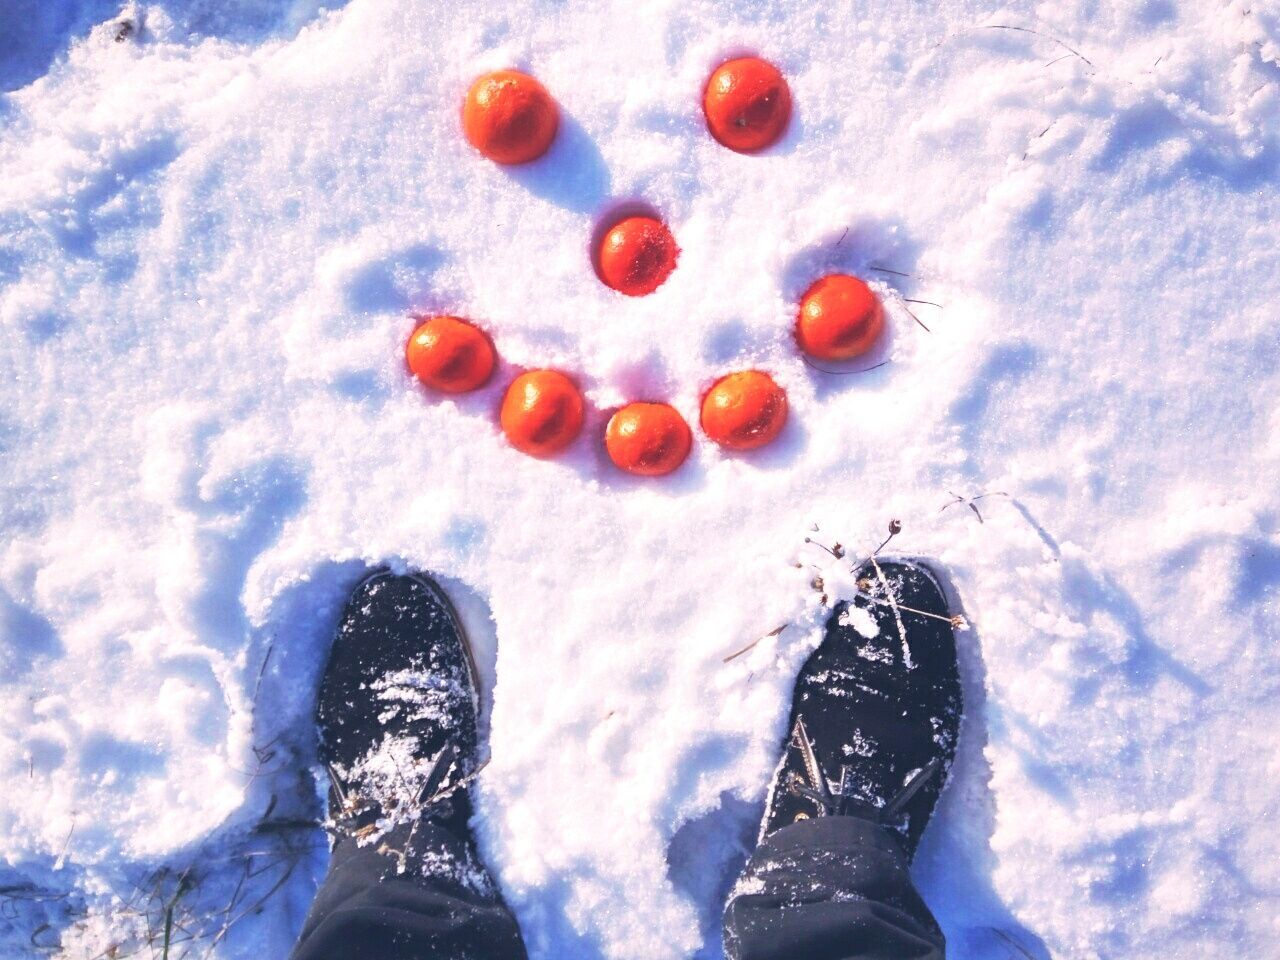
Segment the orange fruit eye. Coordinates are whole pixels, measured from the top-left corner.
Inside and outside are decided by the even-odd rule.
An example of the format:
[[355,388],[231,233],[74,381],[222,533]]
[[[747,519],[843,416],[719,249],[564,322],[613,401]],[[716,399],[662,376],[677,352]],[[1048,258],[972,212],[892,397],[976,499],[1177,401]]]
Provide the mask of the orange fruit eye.
[[873,291],[859,278],[843,274],[832,274],[815,281],[802,298],[796,324],[796,339],[802,351],[816,358],[826,360],[847,360],[863,355],[874,346],[884,327],[884,313],[882,304]]
[[650,294],[667,279],[675,267],[679,251],[671,232],[662,221],[650,216],[632,216],[619,221],[605,233],[598,254],[599,275],[607,286],[629,296],[640,296]]
[[542,458],[551,457],[569,446],[578,436],[582,428],[584,416],[584,400],[576,385],[564,374],[551,370],[534,370],[521,375],[514,380],[506,392],[500,411],[501,426],[510,443],[519,450],[531,456]]
[[729,60],[713,72],[704,91],[703,106],[708,128],[715,139],[725,146],[737,152],[750,153],[762,150],[774,144],[784,133],[790,120],[792,105],[790,90],[784,77],[774,65],[757,57],[747,57]]
[[495,351],[489,338],[472,324],[453,316],[435,316],[420,324],[409,339],[406,349],[406,360],[411,371],[424,385],[446,393],[461,393],[477,389],[485,384],[493,373],[496,361]]
[[779,435],[787,420],[788,406],[785,391],[766,373],[754,369],[730,374],[718,380],[704,396],[701,412],[701,427],[712,440],[724,447],[740,451],[752,450],[770,443]]
[[463,105],[463,127],[468,141],[485,156],[498,163],[506,165],[526,163],[541,157],[550,147],[556,135],[559,122],[559,109],[544,86],[532,76],[512,70],[504,70],[482,75],[471,86]]
[[607,451],[614,464],[624,471],[643,476],[658,476],[668,474],[677,469],[688,456],[692,443],[691,431],[679,413],[672,407],[663,403],[631,403],[615,412],[607,425],[605,442]]

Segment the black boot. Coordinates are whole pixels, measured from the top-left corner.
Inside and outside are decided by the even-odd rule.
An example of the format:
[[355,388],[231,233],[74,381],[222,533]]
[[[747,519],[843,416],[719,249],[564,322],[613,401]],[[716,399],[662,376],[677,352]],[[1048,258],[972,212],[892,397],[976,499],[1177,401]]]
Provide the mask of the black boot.
[[446,596],[432,581],[419,575],[399,576],[379,570],[356,587],[343,615],[322,681],[318,699],[319,754],[330,780],[330,818],[333,831],[363,845],[384,843],[391,836],[411,838],[413,826],[425,819],[436,821],[458,835],[466,834],[471,810],[465,785],[478,766],[478,694],[471,652],[458,618]]
[[422,575],[400,576],[379,570],[358,584],[343,613],[318,696],[319,756],[329,779],[329,823],[334,844],[328,872],[314,902],[293,955],[296,960],[411,960],[425,956],[522,959],[525,954],[518,928],[479,858],[470,831],[469,782],[479,770],[478,693],[472,656],[458,617],[438,585]]
[[911,859],[930,817],[954,757],[962,706],[953,624],[942,591],[927,569],[915,563],[879,561],[866,564],[855,573],[861,593],[851,604],[841,604],[829,619],[824,643],[809,658],[797,679],[785,751],[768,798],[761,838],[804,818],[851,814],[874,818],[896,834]]
[[725,952],[733,960],[944,960],[946,939],[910,880],[908,868],[954,757],[961,712],[961,694],[952,622],[941,590],[927,569],[912,563],[876,561],[857,570],[859,597],[832,613],[823,644],[808,659],[797,680],[785,750],[770,790],[758,845],[730,896],[725,913]]

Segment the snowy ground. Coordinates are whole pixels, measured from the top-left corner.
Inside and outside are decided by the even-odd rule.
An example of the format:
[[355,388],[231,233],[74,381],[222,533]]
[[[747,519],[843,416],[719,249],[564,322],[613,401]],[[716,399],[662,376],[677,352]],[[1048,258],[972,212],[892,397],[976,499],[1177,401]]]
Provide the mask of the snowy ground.
[[[917,873],[959,959],[1271,957],[1279,934],[1280,694],[1280,334],[1280,10],[1274,1],[1066,0],[1057,4],[806,0],[618,0],[612,3],[355,0],[330,13],[305,0],[158,0],[122,10],[111,0],[0,0],[0,220],[0,956],[158,956],[167,914],[176,956],[283,957],[327,856],[309,776],[311,698],[338,604],[367,565],[387,561],[437,572],[465,608],[492,697],[492,760],[479,784],[481,844],[538,958],[718,958],[720,898],[745,854],[777,751],[792,680],[823,619],[806,535],[869,552],[899,518],[894,550],[935,558],[974,626],[961,635],[968,712],[953,782],[923,847]],[[669,398],[695,423],[698,392],[725,370],[760,364],[789,389],[794,419],[778,445],[755,456],[727,457],[703,441],[672,479],[622,480],[598,450],[599,414],[569,457],[538,463],[504,445],[491,412],[511,370],[547,364],[577,373],[598,412],[627,399]],[[802,365],[788,336],[796,296],[830,265],[872,276],[891,303],[889,364],[865,375],[831,376]],[[531,168],[505,172],[474,155],[460,135],[457,106],[475,73],[512,64],[533,71],[568,114],[553,153]],[[790,78],[798,113],[784,142],[761,158],[728,153],[702,129],[697,96],[711,67],[742,49],[772,57]],[[493,332],[507,367],[482,395],[441,401],[414,388],[401,362],[413,310],[474,316]],[[677,272],[654,296],[630,301],[597,282],[585,251],[599,218],[633,200],[659,208],[684,251]]]

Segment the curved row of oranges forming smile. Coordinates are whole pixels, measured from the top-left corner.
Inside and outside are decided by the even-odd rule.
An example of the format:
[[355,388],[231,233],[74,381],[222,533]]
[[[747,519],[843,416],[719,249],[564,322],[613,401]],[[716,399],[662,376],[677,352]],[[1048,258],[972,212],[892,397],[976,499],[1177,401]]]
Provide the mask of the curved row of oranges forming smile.
[[[542,157],[554,142],[559,126],[559,108],[544,86],[528,74],[505,70],[478,77],[467,94],[462,113],[465,136],[485,157],[504,165],[528,163]],[[785,133],[791,114],[791,95],[785,79],[775,66],[757,57],[728,60],[711,74],[702,97],[708,131],[719,143],[739,153],[754,153],[769,147]],[[801,300],[795,325],[796,344],[809,356],[828,361],[849,360],[870,351],[884,327],[882,303],[861,279],[845,274],[831,274],[814,281]],[[508,386],[500,410],[501,429],[515,448],[534,457],[553,457],[575,442],[583,427],[586,402],[576,384],[561,371],[539,369],[522,373]],[[702,398],[700,424],[708,438],[735,452],[756,449],[773,441],[785,425],[788,409],[786,393],[765,371],[743,370],[719,378]],[[491,337],[467,320],[446,315],[425,319],[411,335],[406,352],[409,369],[427,388],[454,394],[478,389],[490,381],[498,361]],[[692,448],[692,434],[685,420],[669,403],[632,402],[616,411],[607,423],[604,442],[611,460],[622,470],[644,476],[666,475],[681,466]],[[675,268],[680,251],[668,226],[652,216],[628,216],[607,228],[596,251],[596,273],[604,284],[626,296],[646,296],[663,284]]]

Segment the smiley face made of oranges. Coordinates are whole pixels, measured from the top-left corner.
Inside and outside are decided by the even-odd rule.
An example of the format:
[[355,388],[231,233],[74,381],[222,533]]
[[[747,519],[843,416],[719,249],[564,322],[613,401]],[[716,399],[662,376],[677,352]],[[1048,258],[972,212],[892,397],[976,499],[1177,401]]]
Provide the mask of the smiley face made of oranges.
[[[543,156],[555,140],[559,126],[559,107],[544,86],[532,76],[509,69],[480,76],[469,89],[461,112],[466,139],[486,158],[503,165],[526,164]],[[727,60],[711,74],[702,97],[707,129],[720,144],[739,153],[758,153],[780,140],[791,117],[791,94],[785,78],[775,66],[754,56]],[[858,277],[836,273],[817,278],[801,298],[794,329],[796,344],[807,356],[826,361],[845,361],[864,355],[875,345],[884,327],[884,308],[874,292]],[[501,428],[513,447],[533,457],[552,458],[575,442],[584,425],[586,403],[574,380],[559,370],[537,369],[519,374],[506,389],[499,416]],[[702,399],[700,425],[708,438],[730,451],[750,451],[771,443],[781,432],[789,415],[786,392],[764,371],[751,369],[727,373],[714,382]],[[410,336],[405,353],[410,371],[429,389],[453,395],[479,389],[491,379],[498,362],[493,340],[473,323],[451,315],[425,318]],[[614,412],[605,429],[604,444],[611,461],[621,470],[640,476],[662,476],[678,469],[692,449],[693,435],[681,415],[666,402],[632,402]],[[675,268],[680,251],[668,226],[653,216],[627,216],[606,227],[595,252],[597,276],[604,284],[626,296],[646,296],[663,284]]]

